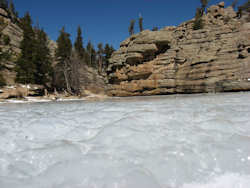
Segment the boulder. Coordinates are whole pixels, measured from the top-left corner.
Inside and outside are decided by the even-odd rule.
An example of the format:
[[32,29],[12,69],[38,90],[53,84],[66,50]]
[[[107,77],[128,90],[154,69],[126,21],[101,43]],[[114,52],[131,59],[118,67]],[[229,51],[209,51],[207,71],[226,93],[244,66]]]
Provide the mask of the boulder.
[[26,88],[21,87],[17,87],[15,88],[8,88],[3,90],[2,94],[0,94],[0,99],[8,99],[13,98],[22,99],[28,96],[28,89]]
[[22,99],[28,96],[43,96],[44,94],[44,87],[40,85],[15,85],[13,86],[7,86],[2,88],[0,94],[0,99],[8,99],[13,98]]
[[0,8],[0,15],[6,17],[8,17],[8,14],[4,9]]

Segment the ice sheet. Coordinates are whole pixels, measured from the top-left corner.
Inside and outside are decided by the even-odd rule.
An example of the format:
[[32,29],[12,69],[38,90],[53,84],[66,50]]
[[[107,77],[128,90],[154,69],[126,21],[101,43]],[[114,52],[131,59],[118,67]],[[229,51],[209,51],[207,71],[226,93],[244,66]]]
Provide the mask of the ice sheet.
[[111,99],[101,102],[76,101],[66,102],[32,103],[22,104],[0,104],[0,188],[7,188],[141,188],[249,188],[250,184],[250,93],[229,93],[225,94],[189,95],[181,95],[150,97],[138,97]]

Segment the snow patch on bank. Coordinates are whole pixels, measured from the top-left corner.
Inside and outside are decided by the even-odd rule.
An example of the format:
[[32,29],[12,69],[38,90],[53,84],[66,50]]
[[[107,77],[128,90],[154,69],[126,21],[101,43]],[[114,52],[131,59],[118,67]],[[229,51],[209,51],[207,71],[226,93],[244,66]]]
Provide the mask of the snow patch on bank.
[[72,99],[65,99],[61,98],[53,100],[51,99],[45,99],[34,97],[27,97],[24,99],[8,99],[1,102],[0,101],[0,105],[2,102],[2,104],[9,103],[43,103],[56,101],[60,102],[75,101],[83,101],[87,100],[86,98]]

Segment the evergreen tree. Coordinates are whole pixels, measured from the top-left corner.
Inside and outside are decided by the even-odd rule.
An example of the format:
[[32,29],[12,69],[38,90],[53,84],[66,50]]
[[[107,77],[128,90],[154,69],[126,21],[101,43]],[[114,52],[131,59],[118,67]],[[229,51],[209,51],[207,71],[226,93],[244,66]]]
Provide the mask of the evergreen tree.
[[35,83],[35,79],[34,75],[36,66],[33,60],[34,51],[35,35],[34,31],[32,27],[32,21],[30,16],[27,12],[24,17],[21,20],[20,25],[23,31],[23,40],[22,40],[20,45],[21,51],[21,55],[17,61],[16,64],[16,70],[17,72],[16,81],[20,83]]
[[12,19],[15,23],[16,21],[17,23],[18,13],[15,9],[15,7],[13,1],[14,0],[11,0],[9,4],[9,8],[8,8]]
[[205,12],[205,10],[208,4],[209,0],[200,0],[201,4],[201,10],[202,16]]
[[140,14],[139,21],[139,27],[141,33],[144,29],[143,28],[143,18]]
[[59,61],[60,62],[64,62],[65,60],[70,58],[72,50],[72,44],[70,38],[70,34],[69,34],[65,32],[65,28],[63,27],[60,32],[60,34],[56,42],[57,42],[56,56]]
[[99,72],[102,71],[103,67],[103,54],[104,52],[103,45],[104,44],[100,43],[97,45],[98,49],[97,53],[98,57],[98,68]]
[[76,52],[79,58],[82,59],[84,58],[84,53],[85,51],[83,45],[82,32],[80,26],[78,26],[77,33],[77,37],[75,42],[74,45]]
[[247,14],[248,16],[246,19],[247,22],[250,22],[250,0],[246,0],[248,1],[246,2],[242,5],[238,7],[238,13],[237,14],[239,18],[241,18],[243,13]]
[[62,89],[66,88],[69,93],[72,94],[71,88],[69,80],[70,78],[69,79],[70,63],[70,59],[72,52],[72,45],[69,34],[65,32],[65,28],[63,27],[60,32],[60,34],[57,40],[57,43],[56,56],[59,63],[58,66],[59,70],[56,70],[56,72],[54,76],[54,83],[55,87]]
[[102,57],[103,56],[104,48],[103,50],[103,45],[104,44],[100,43],[97,45],[98,51],[97,52],[98,56]]
[[33,29],[32,25],[32,21],[29,13],[26,13],[24,17],[21,20],[20,25],[23,31],[23,39],[20,46],[21,50],[21,55],[18,59],[16,63],[16,69],[17,73],[16,80],[17,82],[25,84],[29,83],[34,84],[40,84],[46,86],[50,80],[50,75],[52,70],[51,66],[50,51],[48,47],[48,39],[46,33],[38,27]]
[[50,51],[48,47],[48,38],[46,34],[42,29],[38,29],[36,33],[35,47],[34,51],[33,60],[36,66],[35,79],[35,83],[38,84],[44,85],[46,86],[51,79],[52,68],[51,64],[51,60]]
[[202,14],[202,9],[201,8],[197,8],[196,11],[195,19],[194,22],[193,26],[193,30],[196,30],[203,29],[204,25],[203,23],[202,16],[203,12]]
[[111,57],[113,52],[115,51],[113,47],[108,44],[106,44],[104,48],[104,55],[105,67],[107,68],[109,64],[109,60]]
[[152,31],[158,31],[158,27],[153,27]]
[[129,30],[129,34],[130,36],[134,34],[134,30],[135,20],[132,19],[130,22]]
[[8,9],[8,3],[9,5],[8,0],[0,0],[0,8],[2,8],[6,10]]
[[90,66],[94,67],[98,67],[96,65],[96,52],[91,42],[92,41],[89,41],[86,47],[86,56],[85,56],[87,64]]

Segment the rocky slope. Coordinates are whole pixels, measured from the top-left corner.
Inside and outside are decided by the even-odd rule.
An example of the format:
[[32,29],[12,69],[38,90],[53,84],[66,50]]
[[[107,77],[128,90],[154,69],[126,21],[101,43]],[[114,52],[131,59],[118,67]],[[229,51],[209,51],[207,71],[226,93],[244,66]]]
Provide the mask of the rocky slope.
[[186,22],[177,27],[167,27],[159,31],[152,31],[146,30],[138,34],[133,35],[129,38],[121,43],[120,49],[113,54],[110,60],[108,71],[109,88],[107,93],[111,96],[124,96],[153,95],[183,93],[223,92],[230,91],[241,91],[250,90],[250,23],[243,18],[239,19],[234,11],[232,7],[224,8],[224,2],[213,6],[207,9],[207,14],[203,16],[205,27],[200,30],[192,30],[194,19]]
[[[11,56],[10,60],[5,60],[4,62],[0,62],[3,66],[0,71],[0,75],[2,75],[8,86],[1,88],[0,93],[0,98],[4,99],[13,97],[14,98],[20,96],[18,95],[26,96],[39,94],[43,91],[43,87],[35,85],[31,85],[27,86],[21,85],[15,83],[16,74],[15,69],[15,62],[17,58],[21,53],[20,44],[23,38],[23,32],[21,28],[15,23],[13,23],[12,19],[4,9],[0,8],[0,47],[2,51],[6,51],[10,52]],[[83,64],[77,65],[78,76],[77,81],[80,86],[80,91],[84,96],[86,92],[89,93],[94,93],[96,94],[105,93],[105,81],[106,77],[105,75],[101,75],[93,68],[87,66]],[[50,48],[51,54],[54,59],[57,46],[56,42],[49,40],[48,48]],[[57,65],[58,62],[54,60],[52,64],[55,72],[58,70]],[[9,37],[9,43],[7,44],[4,43],[4,37]],[[28,89],[27,91],[27,87],[31,87]],[[37,88],[39,89],[32,89]]]

